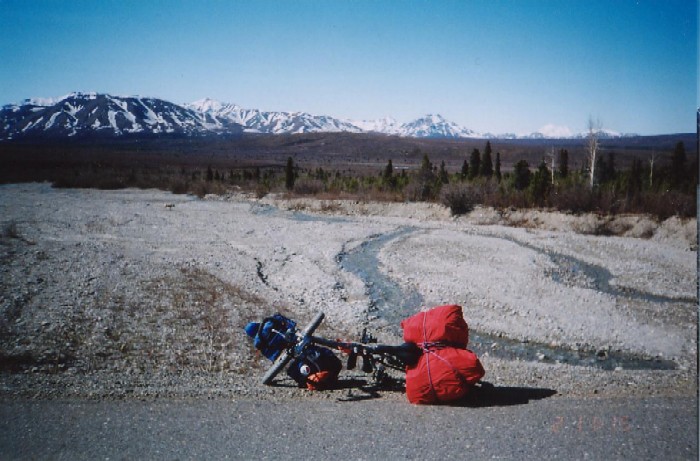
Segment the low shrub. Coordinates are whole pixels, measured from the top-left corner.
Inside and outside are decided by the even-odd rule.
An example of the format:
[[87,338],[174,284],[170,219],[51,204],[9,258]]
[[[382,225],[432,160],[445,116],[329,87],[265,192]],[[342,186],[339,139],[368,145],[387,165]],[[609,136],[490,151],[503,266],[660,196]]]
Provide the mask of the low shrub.
[[477,190],[463,183],[453,183],[442,187],[440,195],[440,202],[444,205],[450,208],[452,215],[460,215],[465,214],[473,210],[474,206],[479,202],[479,194]]
[[322,181],[314,179],[300,179],[295,182],[293,190],[295,194],[304,195],[316,195],[324,190],[324,184]]
[[169,190],[174,194],[186,194],[189,190],[189,185],[186,180],[179,179],[175,179],[170,183]]

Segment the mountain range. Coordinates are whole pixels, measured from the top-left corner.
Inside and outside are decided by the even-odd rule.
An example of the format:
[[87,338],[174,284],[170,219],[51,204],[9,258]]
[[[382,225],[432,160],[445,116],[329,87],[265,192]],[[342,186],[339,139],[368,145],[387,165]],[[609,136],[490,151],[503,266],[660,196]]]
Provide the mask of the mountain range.
[[[268,112],[255,109],[245,109],[235,104],[221,102],[208,98],[180,105],[160,99],[134,96],[114,96],[109,94],[76,92],[57,99],[26,99],[22,103],[5,105],[0,111],[0,141],[27,138],[53,138],[94,136],[111,137],[130,135],[151,136],[168,135],[191,136],[226,135],[238,135],[242,133],[281,134],[332,132],[370,133],[421,138],[490,138],[513,139],[582,138],[585,134],[563,136],[558,130],[546,130],[523,136],[508,134],[497,135],[480,133],[460,126],[436,114],[430,114],[406,123],[400,123],[391,118],[367,121],[342,120],[329,116],[312,115],[304,112]],[[619,137],[624,135],[609,131],[600,131],[600,137]]]

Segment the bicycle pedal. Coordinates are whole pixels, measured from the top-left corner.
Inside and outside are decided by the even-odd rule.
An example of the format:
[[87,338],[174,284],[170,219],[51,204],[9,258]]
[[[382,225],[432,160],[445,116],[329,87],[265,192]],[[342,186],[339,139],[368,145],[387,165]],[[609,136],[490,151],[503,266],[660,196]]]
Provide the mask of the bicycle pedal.
[[347,370],[351,370],[355,369],[357,361],[357,353],[353,351],[349,354],[347,364]]
[[374,368],[372,363],[371,360],[364,356],[363,355],[362,371],[366,373],[370,373],[373,372]]

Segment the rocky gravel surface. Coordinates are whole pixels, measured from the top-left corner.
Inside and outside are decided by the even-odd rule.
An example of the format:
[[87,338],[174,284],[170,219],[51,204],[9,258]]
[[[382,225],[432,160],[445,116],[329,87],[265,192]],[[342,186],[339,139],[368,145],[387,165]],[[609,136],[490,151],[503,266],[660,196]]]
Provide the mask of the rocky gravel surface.
[[[423,300],[423,306],[460,303],[472,330],[525,345],[541,343],[553,348],[629,354],[643,361],[665,360],[674,367],[666,370],[616,368],[609,370],[548,360],[505,359],[497,353],[498,344],[480,352],[489,382],[496,385],[556,391],[558,396],[696,395],[697,318],[694,222],[671,220],[660,224],[642,217],[627,217],[615,223],[603,218],[536,212],[526,216],[478,209],[466,217],[452,218],[444,207],[431,204],[385,204],[299,200],[271,197],[261,200],[243,195],[199,198],[150,190],[57,190],[44,183],[0,186],[0,397],[149,399],[163,397],[249,397],[259,399],[363,399],[378,395],[361,373],[343,371],[340,389],[317,394],[297,389],[285,378],[275,387],[258,385],[268,364],[251,347],[241,328],[249,321],[280,311],[305,324],[318,310],[327,313],[320,334],[348,338],[367,325],[385,342],[400,343],[397,329],[372,308],[371,291],[359,275],[342,269],[340,259],[374,237],[406,229],[381,247],[376,256],[382,276]],[[394,385],[378,391],[383,399],[404,400],[399,374]],[[603,226],[620,229],[620,237],[592,235]]]

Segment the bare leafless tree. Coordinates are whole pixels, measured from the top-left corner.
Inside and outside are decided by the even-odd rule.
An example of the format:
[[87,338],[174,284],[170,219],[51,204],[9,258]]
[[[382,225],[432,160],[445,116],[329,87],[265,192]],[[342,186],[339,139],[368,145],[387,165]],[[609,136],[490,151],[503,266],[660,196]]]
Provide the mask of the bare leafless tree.
[[657,152],[654,149],[654,152],[653,150],[649,159],[650,167],[650,174],[649,178],[650,184],[650,188],[653,187],[653,180],[654,166],[659,157]]
[[555,186],[555,167],[556,157],[554,147],[551,147],[549,152],[545,155],[550,158],[551,164],[551,184]]
[[595,184],[595,171],[598,149],[599,151],[599,135],[601,130],[602,130],[600,121],[594,122],[592,118],[589,118],[588,125],[587,147],[586,145],[590,169],[590,187],[593,188]]

